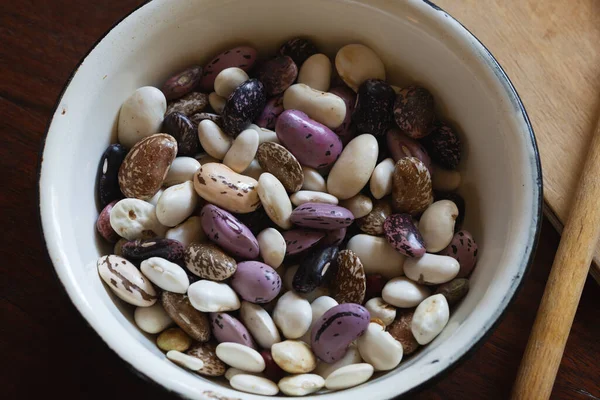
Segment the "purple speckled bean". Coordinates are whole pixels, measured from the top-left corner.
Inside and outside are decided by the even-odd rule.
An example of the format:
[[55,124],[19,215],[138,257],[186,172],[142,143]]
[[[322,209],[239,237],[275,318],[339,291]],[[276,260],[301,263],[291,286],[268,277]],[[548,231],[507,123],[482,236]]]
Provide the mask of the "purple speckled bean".
[[394,128],[395,129],[389,129],[386,134],[387,147],[394,161],[397,161],[402,158],[411,157],[419,158],[423,163],[431,173],[432,163],[427,151],[421,143],[405,135],[398,129]]
[[429,135],[422,139],[422,143],[429,152],[431,158],[443,167],[447,169],[455,169],[461,161],[461,142],[456,132],[448,125],[439,121],[434,124]]
[[295,229],[282,232],[282,235],[286,243],[286,256],[298,254],[317,245],[325,236],[327,232],[303,229]]
[[334,230],[330,230],[326,232],[326,235],[321,244],[327,246],[336,246],[342,243],[345,237],[347,232],[347,227]]
[[216,243],[227,252],[231,253],[236,256],[247,259],[253,259],[258,257],[259,253],[259,246],[256,238],[249,229],[230,213],[212,204],[206,204],[201,211],[201,224],[204,231],[211,240]]
[[422,257],[426,251],[424,241],[420,233],[409,214],[393,214],[386,219],[383,227],[387,241],[400,253],[408,257]]
[[313,42],[307,39],[303,38],[293,38],[284,43],[279,50],[278,53],[283,56],[290,56],[299,68],[303,64],[306,59],[313,55],[318,53],[318,49]]
[[293,84],[297,77],[298,73],[298,68],[290,56],[280,56],[267,61],[261,65],[257,73],[257,78],[264,84],[266,95],[270,97],[282,94],[287,88]]
[[324,125],[311,119],[303,112],[296,110],[286,110],[278,117],[276,125],[276,132],[277,136],[281,142],[298,160],[303,165],[319,169],[329,166],[337,160],[342,150],[342,143],[339,137],[330,129]]
[[267,303],[275,298],[279,294],[281,287],[281,278],[273,268],[261,262],[255,261],[242,262],[237,265],[237,269],[231,280],[231,285],[236,292],[245,300],[254,303],[262,304]]
[[311,338],[312,350],[318,358],[327,363],[332,363],[338,360],[344,356],[350,344],[364,333],[368,327],[370,320],[370,314],[368,310],[359,304],[351,303],[345,303],[336,306],[330,309],[321,317],[313,323],[311,334]]
[[251,124],[260,114],[264,108],[266,101],[266,96],[264,86],[258,79],[249,79],[236,88],[227,100],[224,107],[221,115],[222,119],[222,125],[225,132],[231,136],[235,137]]
[[192,66],[171,77],[166,81],[161,89],[167,100],[172,100],[183,96],[191,92],[198,84],[202,76],[202,67],[198,66]]
[[470,233],[465,230],[461,230],[455,233],[450,243],[446,248],[439,252],[440,255],[446,255],[452,257],[458,261],[460,265],[460,269],[456,278],[465,278],[470,275],[476,264],[478,252],[478,246]]
[[357,131],[364,133],[370,133],[376,136],[383,136],[392,122],[392,111],[396,95],[393,89],[387,82],[377,79],[368,79],[359,86],[354,112],[353,111],[352,120],[356,126]]
[[354,220],[354,216],[348,209],[335,205],[320,203],[305,203],[293,210],[291,217],[291,222],[299,226],[309,228],[327,230],[336,230],[351,225]]
[[346,107],[346,114],[344,120],[341,125],[337,128],[333,130],[336,134],[345,139],[348,137],[354,136],[355,132],[352,126],[352,114],[353,114],[356,101],[356,94],[353,90],[346,86],[337,86],[339,87],[332,88],[329,92],[338,96],[344,100]]
[[259,116],[255,121],[255,124],[262,128],[273,130],[275,129],[276,123],[279,116],[284,110],[283,105],[283,95],[279,95],[269,99],[265,105],[263,110]]
[[237,343],[256,349],[256,345],[251,335],[243,324],[237,318],[225,313],[210,313],[211,329],[215,338],[219,343],[226,342],[232,342]]
[[232,67],[238,67],[245,71],[250,70],[254,64],[257,58],[257,50],[249,46],[241,46],[223,52],[219,54],[206,64],[199,86],[202,91],[206,92],[210,92],[214,90],[214,81],[217,75],[224,69]]
[[185,250],[183,245],[179,241],[171,239],[148,239],[144,240],[139,239],[135,240],[129,241],[122,245],[121,251],[124,257],[136,265],[149,258],[159,257],[175,263],[182,263]]
[[115,243],[121,238],[117,233],[112,227],[110,223],[110,212],[115,204],[119,201],[115,200],[105,206],[99,215],[97,220],[96,225],[97,230],[102,237],[110,243]]

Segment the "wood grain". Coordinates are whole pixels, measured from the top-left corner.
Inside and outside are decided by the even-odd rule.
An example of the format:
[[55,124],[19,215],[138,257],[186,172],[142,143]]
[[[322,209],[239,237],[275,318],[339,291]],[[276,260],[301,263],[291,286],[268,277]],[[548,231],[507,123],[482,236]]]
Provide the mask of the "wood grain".
[[[17,2],[0,1],[0,132],[2,139],[0,150],[0,253],[0,349],[4,362],[0,381],[3,399],[37,399],[41,396],[93,400],[120,399],[133,396],[142,399],[177,399],[147,381],[139,378],[106,346],[76,312],[55,276],[39,233],[36,189],[38,157],[42,139],[55,103],[64,84],[79,61],[96,40],[118,20],[143,2],[139,0],[26,0]],[[544,287],[558,242],[558,235],[545,221],[536,257],[522,289],[494,332],[470,358],[440,380],[410,398],[420,400],[507,399]],[[600,287],[588,278],[551,397],[555,399],[581,400],[600,399],[600,340],[600,309],[598,305]],[[495,8],[495,3],[487,0],[477,4],[484,11]],[[465,6],[474,4],[464,0]]]
[[[547,210],[556,226],[560,231],[572,206],[572,198],[578,179],[583,169],[584,156],[591,141],[594,126],[600,111],[600,0],[559,0],[542,2],[531,0],[480,1],[476,0],[435,0],[436,3],[457,19],[479,38],[498,60],[514,84],[529,114],[539,146],[543,170],[544,198],[548,205]],[[594,272],[600,281],[600,245],[596,245]]]
[[600,208],[597,203],[600,195],[600,120],[599,120],[590,146],[582,175],[575,194],[572,208],[566,223],[549,278],[517,377],[512,398],[516,400],[548,399],[551,393],[555,377],[561,361],[564,349],[578,305],[595,247],[600,236]]

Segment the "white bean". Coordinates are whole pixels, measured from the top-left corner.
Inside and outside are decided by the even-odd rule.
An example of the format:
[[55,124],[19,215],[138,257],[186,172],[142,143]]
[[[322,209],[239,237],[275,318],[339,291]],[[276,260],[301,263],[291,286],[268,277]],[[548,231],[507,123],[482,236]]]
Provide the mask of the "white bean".
[[339,127],[344,120],[346,112],[346,107],[345,103],[339,96],[329,93],[313,89],[305,84],[299,83],[290,86],[284,93],[283,104],[285,110],[294,109],[299,110],[305,113],[312,119],[323,124],[332,129]]
[[158,257],[153,257],[146,260],[142,261],[140,269],[143,274],[153,283],[160,288],[166,291],[183,294],[186,293],[189,286],[189,279],[182,267],[165,259]]
[[417,305],[431,294],[430,289],[423,285],[420,285],[405,277],[397,277],[387,282],[382,291],[382,298],[388,303],[394,306],[402,308],[409,308],[416,307]]
[[356,92],[361,84],[368,79],[378,79],[385,80],[386,75],[384,65],[382,61],[376,53],[368,47],[361,44],[350,44],[341,48],[336,55],[335,64],[338,74],[346,84]]
[[449,200],[441,200],[433,203],[425,210],[419,222],[419,230],[425,243],[427,251],[431,253],[439,252],[449,245],[452,240],[454,233],[454,225],[459,213],[456,204]]
[[216,348],[216,354],[219,359],[228,365],[245,371],[257,373],[264,371],[265,367],[265,363],[263,357],[255,350],[248,346],[232,342],[222,342]]
[[287,339],[296,339],[301,337],[307,332],[311,325],[312,319],[312,310],[309,302],[299,296],[294,291],[289,291],[279,298],[275,307],[273,314],[273,318],[276,324]]
[[357,364],[363,361],[359,351],[356,343],[352,343],[349,347],[345,355],[334,363],[330,364],[323,362],[319,362],[314,372],[320,375],[326,380],[330,374],[339,369],[348,365]]
[[356,386],[368,381],[373,374],[374,368],[370,364],[364,363],[358,363],[345,366],[338,369],[330,374],[325,381],[325,388],[332,390],[340,390]]
[[128,198],[121,200],[115,204],[110,213],[110,222],[111,226],[120,236],[130,240],[155,237],[163,237],[168,227],[163,226],[158,220],[156,216],[155,207],[151,204],[139,199]]
[[386,332],[384,327],[377,323],[371,322],[363,335],[358,340],[358,348],[363,359],[374,367],[378,371],[385,371],[393,369],[399,364],[402,359],[403,353],[403,349],[402,344],[395,339],[389,332]]
[[245,392],[255,394],[266,396],[271,396],[276,395],[279,391],[277,384],[265,378],[258,376],[247,374],[237,374],[230,381],[230,385],[235,389]]
[[325,383],[324,379],[320,376],[315,374],[299,374],[301,375],[288,376],[281,379],[278,384],[281,391],[288,396],[303,396],[317,392],[324,387]]
[[337,205],[339,200],[334,196],[327,193],[315,191],[301,190],[292,194],[290,197],[291,202],[296,206],[299,206],[305,203],[311,202],[318,203]]
[[404,265],[404,272],[407,277],[420,284],[433,285],[445,283],[455,278],[461,268],[458,261],[449,256],[426,253],[425,255],[419,258],[408,258]]
[[169,187],[163,193],[159,199],[156,208],[156,214],[159,221],[163,226],[173,227],[186,220],[195,210],[198,200],[198,196],[194,188],[192,181],[186,181],[186,182]]
[[395,161],[391,158],[387,158],[378,164],[373,171],[370,180],[370,189],[372,194],[375,199],[380,199],[392,193],[392,178],[395,166]]
[[272,345],[281,341],[281,338],[278,330],[273,320],[267,311],[259,305],[243,301],[240,310],[240,317],[245,326],[250,332],[261,348],[270,349]]
[[293,290],[292,281],[293,283],[293,278],[299,267],[299,265],[294,265],[286,268],[283,278],[283,285],[286,290],[291,291]]
[[214,85],[215,93],[226,100],[237,87],[249,79],[249,77],[245,71],[239,68],[235,67],[231,67],[223,70],[215,77]]
[[241,304],[237,295],[230,286],[225,283],[214,282],[207,280],[199,280],[188,287],[188,297],[193,307],[202,312],[222,312],[238,310]]
[[191,216],[184,222],[170,229],[166,233],[165,238],[179,241],[186,248],[192,243],[202,243],[206,241],[207,237],[201,226],[201,218],[197,216]]
[[324,54],[314,54],[304,61],[299,71],[297,82],[307,85],[314,89],[326,92],[329,90],[332,70],[332,64],[329,58]]
[[170,168],[164,181],[163,182],[163,186],[168,187],[188,181],[192,181],[194,176],[196,172],[200,169],[201,165],[195,158],[189,157],[176,157],[172,164]]
[[[232,144],[232,138],[222,131],[222,130],[217,124],[210,120],[202,120],[198,126],[198,135],[201,145],[208,154],[218,160],[223,160],[223,159],[230,148]],[[202,165],[206,163],[205,161]]]
[[176,350],[171,350],[167,352],[166,357],[170,360],[176,364],[185,368],[194,371],[198,371],[200,370],[205,366],[202,360],[196,357],[191,356],[183,353]]
[[166,99],[162,91],[154,87],[146,86],[138,89],[128,98],[124,102],[120,109],[118,125],[118,140],[124,147],[129,148],[142,139],[159,132],[163,121],[167,106]]
[[152,334],[158,334],[170,326],[173,322],[173,321],[166,312],[160,302],[156,302],[155,304],[149,307],[137,307],[134,312],[134,320],[137,326],[144,332]]
[[246,129],[239,134],[226,154],[223,160],[223,163],[236,172],[241,173],[247,169],[250,164],[255,158],[259,143],[259,134],[253,129]]
[[257,189],[258,195],[263,206],[267,214],[273,222],[283,229],[289,229],[293,226],[290,218],[292,213],[292,205],[285,189],[283,185],[275,176],[270,173],[264,173],[259,177]]
[[253,129],[256,130],[259,136],[259,145],[265,142],[273,142],[279,144],[280,144],[280,142],[275,132],[271,130],[264,128],[258,126],[254,124],[249,125],[249,129]]
[[405,257],[394,249],[385,238],[363,234],[359,234],[351,238],[347,245],[347,249],[351,250],[358,256],[362,263],[366,274],[380,274],[389,279],[403,275],[403,266],[405,263]]
[[273,228],[268,228],[258,233],[257,239],[259,244],[260,254],[265,263],[273,268],[277,269],[282,263],[284,259],[286,250],[286,244],[285,240],[280,232]]
[[370,197],[360,193],[350,198],[342,201],[341,200],[340,205],[345,208],[351,211],[355,218],[361,218],[367,215],[372,211],[373,207],[373,203]]
[[387,303],[380,297],[370,299],[365,305],[365,308],[369,311],[371,318],[377,318],[381,320],[384,324],[386,326],[390,325],[396,317],[396,308],[393,306]]
[[322,175],[315,169],[311,167],[303,166],[302,167],[304,178],[302,189],[305,190],[309,190],[323,192],[327,192],[326,182]]
[[262,376],[262,374],[260,373],[252,373],[233,367],[229,367],[223,376],[229,381],[236,375],[245,374],[258,376]]
[[216,114],[220,115],[225,107],[226,100],[227,99],[220,96],[216,93],[215,92],[211,92],[208,97],[209,103],[212,109],[214,110]]
[[442,294],[438,294],[429,297],[420,303],[417,307],[414,313],[411,325],[411,330],[415,338],[419,344],[424,345],[432,341],[444,328],[448,322],[449,318],[449,307],[446,299]]
[[297,374],[300,373],[307,373],[312,371],[316,368],[317,360],[310,347],[304,342],[297,340],[287,340],[274,344],[271,348],[271,353],[274,361],[281,369],[289,373]]
[[158,202],[164,191],[162,188],[158,190],[158,192],[150,199],[146,201],[154,206],[156,206]]

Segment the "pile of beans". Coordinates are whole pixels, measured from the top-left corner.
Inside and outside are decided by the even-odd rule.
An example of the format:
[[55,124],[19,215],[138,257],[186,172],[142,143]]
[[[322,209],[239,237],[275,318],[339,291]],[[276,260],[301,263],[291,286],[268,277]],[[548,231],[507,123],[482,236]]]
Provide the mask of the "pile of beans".
[[447,325],[451,308],[468,293],[469,276],[477,261],[477,245],[470,233],[461,228],[466,205],[455,191],[460,186],[460,141],[454,129],[435,115],[433,95],[420,86],[395,87],[386,82],[385,66],[375,52],[362,44],[350,44],[339,49],[333,64],[310,40],[295,38],[285,43],[273,58],[259,59],[256,49],[244,45],[216,55],[205,67],[193,66],[169,78],[162,88],[140,87],[122,104],[118,124],[118,144],[111,144],[101,158],[96,189],[101,210],[97,222],[98,233],[107,241],[115,244],[113,254],[102,256],[97,263],[99,275],[116,296],[135,307],[134,320],[141,330],[153,335],[168,360],[206,377],[224,376],[235,389],[258,394],[302,396],[325,389],[338,390],[365,383],[375,371],[388,371],[398,366],[402,359],[433,340]]

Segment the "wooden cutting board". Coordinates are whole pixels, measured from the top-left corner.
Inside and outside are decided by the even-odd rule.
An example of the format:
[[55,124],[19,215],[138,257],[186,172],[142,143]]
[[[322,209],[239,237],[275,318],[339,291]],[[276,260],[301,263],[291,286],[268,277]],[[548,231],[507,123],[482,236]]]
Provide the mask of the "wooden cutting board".
[[[550,1],[528,0],[434,0],[434,2],[468,28],[494,55],[505,70],[519,93],[531,120],[536,136],[540,152],[543,171],[545,213],[560,232],[569,212],[573,193],[582,170],[587,148],[600,113],[600,0],[558,0]],[[600,284],[600,243],[598,243],[591,272]]]

